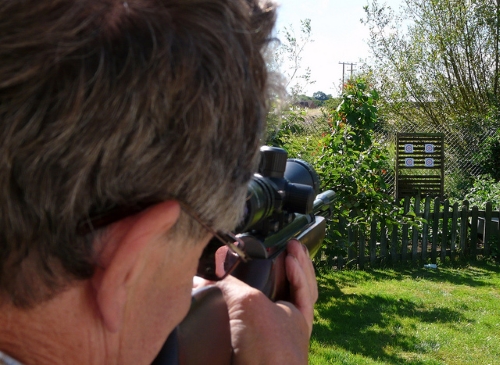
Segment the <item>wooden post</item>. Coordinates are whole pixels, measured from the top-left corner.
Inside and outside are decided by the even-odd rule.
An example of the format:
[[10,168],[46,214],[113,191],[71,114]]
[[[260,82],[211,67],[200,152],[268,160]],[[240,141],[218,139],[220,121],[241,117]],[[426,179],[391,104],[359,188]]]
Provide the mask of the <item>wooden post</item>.
[[377,234],[377,220],[374,218],[371,223],[370,238],[370,242],[369,246],[370,252],[370,265],[373,267],[375,265],[377,256],[376,248]]
[[[406,263],[407,259],[408,243],[408,225],[406,222],[402,227],[402,237],[401,256],[401,260],[403,264]],[[410,204],[410,199],[407,195],[404,200],[404,207],[403,214],[405,215],[409,212]]]
[[[412,234],[412,260],[413,264],[417,264],[418,252],[418,238],[419,234],[418,227],[413,227]],[[416,198],[415,196],[414,207],[414,212],[417,217],[419,216],[420,212],[420,198],[418,195]]]
[[387,233],[385,220],[380,222],[380,254],[382,261],[388,260],[387,259],[388,254],[387,243]]
[[398,237],[398,233],[399,225],[397,224],[393,224],[392,227],[391,242],[390,244],[391,260],[394,265],[399,259],[397,251]]
[[359,250],[358,259],[359,267],[360,269],[364,269],[365,257],[365,249],[366,245],[365,238],[365,234],[363,229],[359,229],[359,227],[358,226],[359,242]]
[[483,239],[484,245],[484,254],[485,256],[489,256],[490,252],[491,230],[492,222],[492,203],[487,201],[485,214],[484,233]]
[[[353,227],[354,226],[350,225],[347,228],[347,236],[349,244],[348,249],[348,263],[354,262],[359,257],[358,250],[359,247],[357,237],[358,239],[357,232]],[[350,211],[350,216],[352,219],[355,215],[354,211]]]
[[423,225],[422,241],[421,254],[421,259],[424,263],[425,262],[427,258],[428,242],[428,233],[430,210],[430,204],[431,198],[426,196],[424,210],[423,214],[423,218],[425,221]]
[[452,261],[455,260],[456,254],[456,245],[457,235],[458,225],[459,211],[458,202],[457,202],[453,205],[452,210],[452,224],[451,233],[450,252],[450,256]]
[[472,207],[471,229],[470,241],[471,249],[471,253],[475,261],[477,259],[478,251],[477,252],[478,234],[478,208],[479,207],[476,206]]
[[440,199],[435,197],[434,202],[433,215],[432,236],[431,257],[431,262],[435,264],[437,263],[437,247],[438,235],[439,223],[440,203]]
[[448,225],[449,215],[449,200],[445,200],[443,210],[443,221],[442,230],[441,251],[441,263],[445,263],[447,251],[448,231],[449,223]]
[[460,238],[460,245],[459,247],[461,251],[462,255],[464,255],[466,250],[467,237],[468,225],[468,216],[469,202],[464,200],[461,212]]
[[353,261],[356,257],[356,246],[357,248],[355,237],[352,226],[349,226],[347,230],[348,240],[349,243],[348,248],[348,258],[347,262],[349,263]]

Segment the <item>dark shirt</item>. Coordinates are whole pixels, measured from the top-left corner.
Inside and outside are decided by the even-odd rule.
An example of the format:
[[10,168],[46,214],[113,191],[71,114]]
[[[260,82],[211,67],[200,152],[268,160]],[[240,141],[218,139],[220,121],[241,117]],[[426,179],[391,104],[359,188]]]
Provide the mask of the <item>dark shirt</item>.
[[7,355],[0,351],[0,365],[23,365],[23,364]]

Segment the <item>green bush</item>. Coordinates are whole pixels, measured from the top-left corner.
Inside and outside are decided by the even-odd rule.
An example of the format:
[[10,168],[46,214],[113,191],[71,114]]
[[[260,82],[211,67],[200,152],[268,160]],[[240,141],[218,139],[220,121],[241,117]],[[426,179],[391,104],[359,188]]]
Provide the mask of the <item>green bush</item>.
[[288,153],[288,158],[299,158],[313,164],[315,159],[321,150],[321,141],[323,137],[329,129],[327,124],[322,117],[308,117],[308,113],[307,109],[294,106],[289,106],[278,111],[268,115],[268,129],[266,141],[266,145],[284,148]]
[[388,168],[389,153],[384,146],[373,142],[373,129],[377,121],[377,113],[376,102],[379,95],[373,90],[369,90],[363,78],[350,82],[346,85],[342,102],[337,109],[327,111],[331,124],[331,133],[324,138],[322,152],[316,164],[320,174],[323,187],[335,190],[343,211],[355,210],[357,214],[363,215],[369,212],[383,213],[378,209],[387,202],[392,200],[387,193],[383,175]]
[[299,107],[292,106],[279,110],[277,110],[273,113],[269,113],[267,120],[267,125],[268,127],[266,141],[266,145],[277,147],[283,147],[292,140],[295,135],[300,135],[304,130],[304,126],[306,111]]
[[483,144],[479,156],[478,161],[481,166],[485,172],[490,175],[496,181],[500,181],[500,158],[499,160],[500,152],[500,130],[497,130],[496,134],[486,139]]
[[477,206],[484,211],[487,202],[491,202],[494,210],[500,209],[500,182],[497,181],[489,175],[483,175],[476,178],[470,191],[465,195],[465,199],[469,201],[470,206]]
[[373,141],[373,131],[377,123],[377,106],[378,94],[375,90],[371,90],[364,79],[360,78],[349,82],[345,87],[341,104],[335,109],[325,109],[325,113],[330,123],[331,132],[324,138],[321,154],[315,162],[315,166],[320,175],[323,189],[330,189],[336,192],[335,205],[335,211],[339,214],[331,223],[327,239],[328,245],[325,249],[326,255],[344,254],[347,247],[352,243],[347,241],[340,231],[341,221],[345,222],[349,225],[356,226],[360,229],[367,229],[374,217],[379,221],[384,221],[388,228],[398,223],[399,206],[395,204],[392,196],[388,192],[383,176],[390,168],[389,159],[389,151],[382,145]]

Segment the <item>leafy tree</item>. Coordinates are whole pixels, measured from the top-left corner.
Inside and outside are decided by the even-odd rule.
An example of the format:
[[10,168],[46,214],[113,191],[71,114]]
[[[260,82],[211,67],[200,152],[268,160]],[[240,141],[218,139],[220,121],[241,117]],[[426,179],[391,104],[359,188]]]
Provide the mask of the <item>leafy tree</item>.
[[309,68],[302,70],[302,54],[306,46],[313,41],[312,36],[311,19],[300,20],[301,25],[298,37],[292,24],[277,32],[281,42],[269,50],[273,54],[267,67],[273,72],[282,76],[282,83],[291,94],[291,97],[283,99],[283,95],[275,95],[275,100],[273,100],[271,109],[267,116],[267,127],[266,144],[278,146],[284,146],[288,140],[288,136],[297,129],[303,119],[303,111],[291,105],[297,101],[310,100],[313,98],[304,95],[304,89],[310,84],[315,83],[311,78]]
[[[379,96],[376,90],[370,89],[363,78],[349,80],[345,87],[341,104],[335,109],[326,110],[326,115],[330,121],[331,133],[325,137],[322,153],[317,163],[321,174],[323,187],[336,191],[338,199],[342,204],[342,211],[361,210],[357,213],[364,215],[371,209],[371,203],[386,198],[384,192],[386,187],[383,178],[383,172],[388,166],[388,155],[386,150],[380,145],[373,141],[373,130],[377,122],[378,111],[376,106]],[[379,197],[373,200],[375,196]]]
[[318,92],[313,93],[313,98],[322,101],[324,101],[328,99],[328,95],[321,91],[316,91]]
[[496,182],[500,181],[500,158],[499,160],[500,152],[500,130],[497,130],[496,134],[492,136],[487,138],[484,142],[481,150],[478,157],[478,161],[482,166],[485,172],[490,175]]
[[500,0],[405,0],[399,13],[375,0],[371,0],[370,5],[365,7],[366,17],[363,22],[369,27],[370,35],[369,44],[374,60],[368,67],[381,94],[381,110],[389,117],[398,120],[417,120],[438,125],[447,125],[451,127],[455,123],[474,123],[489,121],[487,117],[498,105],[500,67],[499,64]]
[[388,228],[399,222],[399,207],[394,203],[394,199],[386,190],[386,186],[383,177],[389,168],[389,155],[387,149],[373,140],[373,130],[378,121],[378,113],[377,104],[379,96],[376,90],[370,88],[365,79],[361,78],[356,78],[348,81],[345,86],[340,105],[334,109],[326,107],[325,112],[326,116],[330,122],[330,133],[322,140],[323,146],[320,156],[315,162],[315,166],[321,177],[322,189],[332,189],[336,193],[334,210],[338,215],[330,224],[327,240],[330,244],[325,248],[325,256],[334,257],[339,251],[345,254],[345,250],[352,242],[343,241],[343,236],[339,229],[341,220],[347,221],[350,225],[365,231],[374,218],[385,223]]
[[280,44],[276,49],[274,55],[274,67],[278,69],[285,78],[285,87],[290,92],[293,102],[299,94],[303,94],[306,87],[316,82],[311,79],[311,71],[309,67],[303,69],[302,64],[302,55],[307,45],[313,42],[312,35],[311,19],[300,20],[300,28],[298,36],[293,25],[285,26],[282,31],[278,31],[278,36],[280,40]]

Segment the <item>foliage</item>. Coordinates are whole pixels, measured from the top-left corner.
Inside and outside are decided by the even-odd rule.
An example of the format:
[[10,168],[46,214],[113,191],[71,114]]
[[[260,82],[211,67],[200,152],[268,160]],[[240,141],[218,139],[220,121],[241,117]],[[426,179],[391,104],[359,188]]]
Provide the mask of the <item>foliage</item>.
[[342,98],[329,98],[328,100],[324,101],[323,106],[325,109],[326,110],[334,110],[341,104],[342,100]]
[[268,124],[268,130],[266,144],[267,145],[283,148],[288,142],[290,142],[295,134],[300,134],[304,129],[303,125],[305,120],[306,111],[299,107],[292,106],[282,110],[277,110],[270,116],[268,116],[268,121],[271,117],[274,122]]
[[376,104],[378,97],[376,90],[368,90],[366,83],[361,79],[349,81],[345,88],[342,104],[335,110],[325,110],[331,122],[331,133],[325,138],[322,153],[317,163],[321,176],[324,188],[333,189],[342,203],[342,209],[348,212],[353,209],[362,215],[366,212],[376,208],[379,203],[385,200],[386,194],[384,193],[385,185],[382,175],[387,166],[387,151],[381,146],[372,142],[373,129],[377,120],[377,111]]
[[493,209],[497,210],[500,209],[500,182],[496,181],[489,175],[485,175],[479,177],[474,181],[473,186],[464,198],[469,201],[470,206],[477,206],[484,211],[487,202],[491,202]]
[[325,102],[332,98],[332,96],[331,94],[327,94],[321,91],[316,91],[318,92],[314,92],[312,98],[318,106],[323,106]]
[[274,113],[267,117],[273,122],[272,127],[268,124],[268,131],[266,139],[266,145],[284,148],[288,153],[289,158],[299,158],[313,164],[315,158],[319,153],[321,143],[322,135],[328,131],[328,125],[320,118],[315,118],[307,115],[309,110],[295,106],[291,106],[283,109],[278,113]]
[[445,174],[444,185],[444,189],[446,193],[446,197],[452,200],[456,200],[461,201],[465,199],[465,195],[469,192],[473,185],[474,181],[474,177],[470,175],[465,174],[463,170],[458,170]]
[[311,71],[309,67],[302,69],[302,55],[307,45],[313,42],[312,35],[311,19],[300,20],[300,28],[299,35],[296,35],[296,31],[292,25],[286,26],[278,33],[280,40],[280,44],[275,51],[274,56],[274,68],[279,69],[285,79],[285,87],[292,97],[292,101],[296,101],[298,95],[303,94],[307,86],[316,83],[311,78]]
[[366,67],[373,72],[377,87],[382,94],[381,107],[388,120],[409,120],[445,126],[452,131],[454,124],[471,124],[483,122],[492,108],[498,107],[500,67],[500,3],[487,0],[477,0],[472,2],[468,0],[406,0],[399,13],[375,0],[371,0],[370,5],[365,7],[366,17],[363,22],[369,27],[370,33],[369,45],[373,56],[373,63]]
[[[355,225],[369,225],[373,217],[377,217],[379,221],[383,221],[390,228],[396,221],[399,207],[394,204],[392,196],[387,193],[383,175],[388,170],[388,152],[385,147],[373,141],[373,130],[377,122],[377,107],[378,93],[370,88],[362,77],[350,81],[345,85],[341,103],[336,110],[326,109],[325,113],[330,122],[331,132],[324,138],[322,152],[315,164],[320,175],[323,189],[332,189],[336,194],[336,204],[335,211],[339,213],[338,220],[344,219]],[[340,242],[337,246],[329,247],[327,254],[331,255],[338,249],[344,250],[350,242]],[[335,228],[335,219],[329,231],[331,241],[336,239],[341,234]]]
[[289,147],[289,143],[293,143],[292,135],[303,132],[305,110],[292,105],[298,101],[308,101],[314,99],[303,94],[303,91],[307,85],[314,83],[311,79],[309,69],[302,70],[301,60],[303,51],[307,45],[312,42],[312,31],[310,19],[301,20],[300,34],[297,38],[293,25],[289,25],[282,30],[277,32],[281,39],[280,43],[273,49],[269,49],[272,54],[268,67],[273,73],[281,75],[283,86],[291,92],[291,99],[282,95],[274,95],[272,102],[271,109],[266,118],[267,128],[265,139],[265,144],[274,146],[285,147]]
[[488,137],[483,144],[482,148],[480,152],[478,160],[481,165],[486,173],[491,175],[495,181],[500,181],[500,158],[499,160],[500,152],[500,128],[494,136]]
[[319,100],[324,101],[332,97],[330,96],[332,95],[328,95],[321,91],[316,91],[318,92],[313,93],[313,98]]

